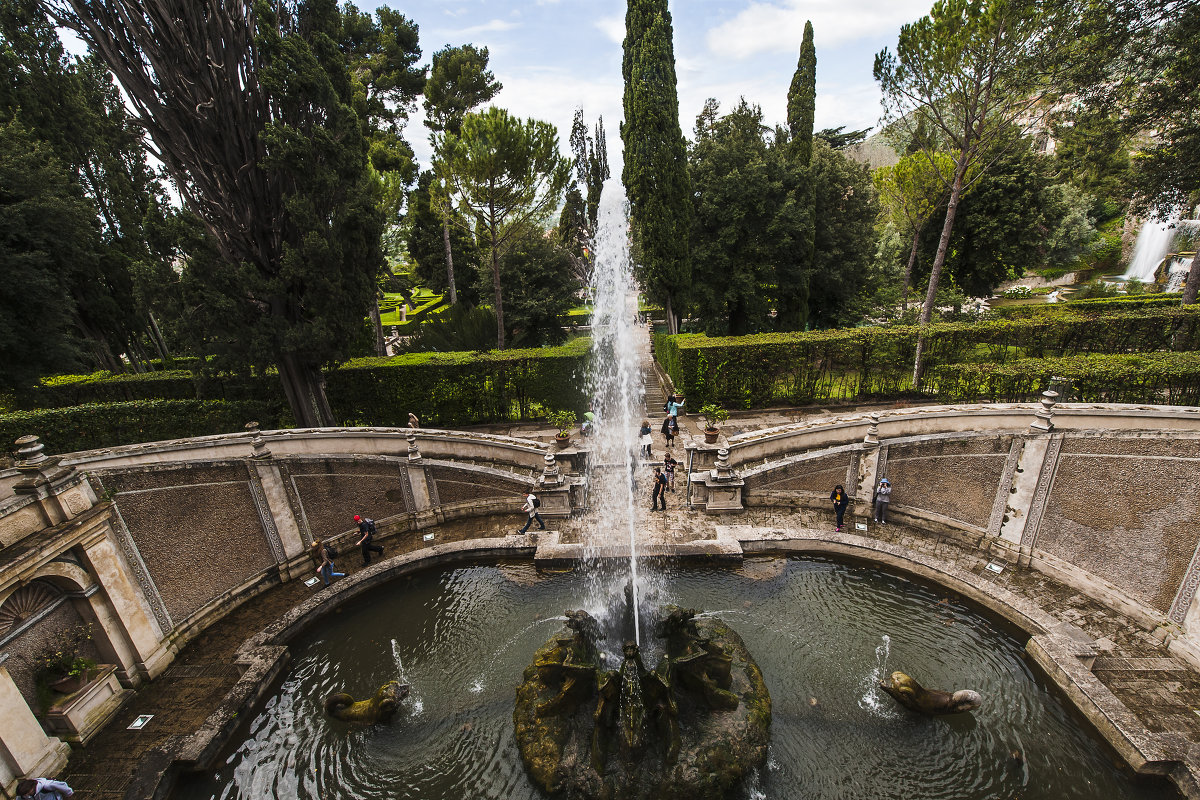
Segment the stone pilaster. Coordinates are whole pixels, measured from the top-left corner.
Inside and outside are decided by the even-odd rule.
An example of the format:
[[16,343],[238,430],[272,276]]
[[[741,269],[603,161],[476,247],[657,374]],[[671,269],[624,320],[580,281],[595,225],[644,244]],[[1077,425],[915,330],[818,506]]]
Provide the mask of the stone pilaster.
[[71,747],[57,738],[47,736],[10,676],[7,669],[0,663],[0,719],[4,720],[0,728],[0,782],[7,790],[17,778],[57,774],[65,765]]
[[875,487],[884,476],[879,471],[881,464],[881,453],[885,452],[885,448],[881,446],[878,427],[879,417],[878,413],[872,413],[870,426],[864,437],[861,451],[858,455],[857,462],[853,484],[856,488],[854,495],[857,501],[865,503],[869,506],[873,503]]
[[87,569],[96,578],[101,590],[88,599],[100,623],[104,627],[131,682],[136,682],[138,678],[153,678],[167,668],[172,655],[163,642],[164,633],[142,601],[131,577],[128,565],[109,536],[102,533],[82,543]]
[[999,538],[1019,548],[1021,563],[1027,563],[1036,544],[1037,533],[1053,482],[1063,437],[1052,433],[1026,437],[1017,464],[999,527]]
[[27,435],[15,440],[18,447],[16,467],[23,477],[12,488],[16,494],[32,495],[37,499],[39,511],[45,526],[50,527],[60,524],[81,514],[93,507],[99,501],[87,480],[72,467],[60,467],[61,456],[47,456],[37,436]]
[[704,474],[702,483],[705,487],[705,513],[725,513],[745,510],[741,499],[744,482],[730,465],[728,449],[722,448],[718,451],[714,468]]

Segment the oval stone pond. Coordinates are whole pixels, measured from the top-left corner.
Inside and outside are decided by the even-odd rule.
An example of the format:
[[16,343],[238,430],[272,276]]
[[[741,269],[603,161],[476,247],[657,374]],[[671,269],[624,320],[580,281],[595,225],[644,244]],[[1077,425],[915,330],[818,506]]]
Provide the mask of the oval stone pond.
[[[1025,659],[1022,641],[946,591],[871,567],[820,559],[759,558],[734,569],[675,567],[655,580],[660,600],[718,615],[739,633],[763,672],[774,705],[768,763],[734,795],[743,798],[921,798],[1055,800],[1143,800],[1177,796],[1165,780],[1134,777]],[[185,779],[174,795],[185,800],[208,798],[485,798],[531,800],[543,796],[526,776],[513,735],[514,690],[534,651],[562,626],[563,611],[587,607],[587,580],[576,571],[546,572],[525,563],[430,570],[395,582],[328,614],[315,628],[291,643],[293,662],[280,686],[218,770]],[[896,669],[907,672],[929,688],[971,688],[983,694],[983,706],[974,713],[930,718],[907,711],[877,687],[878,679]],[[339,690],[365,700],[382,684],[397,677],[411,684],[411,693],[389,724],[361,728],[326,717],[322,702]]]

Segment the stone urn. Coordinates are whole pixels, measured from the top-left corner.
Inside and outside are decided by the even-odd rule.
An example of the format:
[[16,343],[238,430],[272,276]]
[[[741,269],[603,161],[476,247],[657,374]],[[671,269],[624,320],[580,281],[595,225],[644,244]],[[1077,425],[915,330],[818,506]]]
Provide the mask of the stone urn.
[[555,437],[555,444],[560,449],[565,449],[570,445],[571,437],[569,433],[559,432]]
[[718,441],[719,433],[719,429],[715,428],[705,428],[704,431],[705,440],[706,444],[716,444]]
[[87,671],[86,682],[54,704],[46,713],[45,726],[50,732],[73,745],[84,745],[103,728],[132,696],[134,692],[121,686],[116,675],[117,665],[101,665]]

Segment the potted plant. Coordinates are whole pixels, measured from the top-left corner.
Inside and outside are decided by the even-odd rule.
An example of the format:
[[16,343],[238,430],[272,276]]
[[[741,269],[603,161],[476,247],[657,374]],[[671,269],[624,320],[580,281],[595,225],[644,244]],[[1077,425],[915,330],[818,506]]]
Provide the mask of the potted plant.
[[572,411],[551,411],[548,415],[549,422],[559,430],[554,440],[559,448],[563,448],[567,447],[570,441],[570,435],[572,427],[577,423],[577,415]]
[[699,415],[704,419],[705,423],[704,433],[706,443],[711,444],[716,444],[719,432],[719,424],[729,418],[729,412],[719,405],[710,402],[699,409]]
[[53,692],[64,694],[72,694],[90,682],[98,662],[79,653],[85,642],[92,640],[92,624],[81,624],[62,635],[59,642],[48,646],[36,656],[37,682]]

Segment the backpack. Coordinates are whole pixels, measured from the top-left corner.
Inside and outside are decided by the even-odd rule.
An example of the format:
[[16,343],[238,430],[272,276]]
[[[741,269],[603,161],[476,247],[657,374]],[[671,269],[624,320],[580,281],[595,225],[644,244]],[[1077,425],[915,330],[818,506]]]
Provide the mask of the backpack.
[[540,499],[534,496],[532,501],[532,505],[534,509],[540,508]]
[[338,555],[338,551],[334,546],[330,544],[326,544],[324,547],[325,552],[330,559],[336,558]]
[[367,532],[373,535],[377,533],[375,521],[372,519],[368,518],[364,520],[366,526]]

